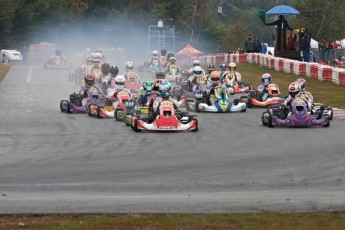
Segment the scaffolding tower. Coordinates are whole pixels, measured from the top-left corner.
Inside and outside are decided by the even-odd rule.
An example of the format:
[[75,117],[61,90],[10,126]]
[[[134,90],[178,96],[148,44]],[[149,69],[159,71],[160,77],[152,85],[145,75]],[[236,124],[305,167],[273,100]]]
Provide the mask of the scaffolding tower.
[[175,41],[174,26],[167,26],[159,27],[152,25],[149,26],[148,35],[148,53],[150,53],[154,50],[161,51],[159,50],[166,49],[168,53],[174,53],[175,51]]

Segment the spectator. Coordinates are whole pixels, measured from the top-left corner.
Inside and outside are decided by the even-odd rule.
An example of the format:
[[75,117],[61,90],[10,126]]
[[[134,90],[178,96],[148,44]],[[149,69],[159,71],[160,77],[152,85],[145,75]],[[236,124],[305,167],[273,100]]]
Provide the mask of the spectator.
[[266,54],[267,52],[267,47],[266,43],[262,42],[261,45],[261,52],[262,54]]
[[303,35],[301,44],[301,48],[303,55],[303,61],[305,62],[309,62],[310,46],[311,39],[311,35],[309,34],[308,29],[305,29],[304,32],[302,30]]
[[174,33],[173,34],[174,31],[174,23],[175,25],[174,20],[175,19],[171,18],[169,20],[169,32],[172,36]]
[[258,37],[255,37],[254,44],[254,52],[256,53],[260,53],[261,51],[261,43]]
[[248,37],[246,41],[245,42],[245,48],[247,53],[253,53],[254,51],[254,43],[252,39],[252,36],[250,35],[248,35]]
[[158,23],[157,24],[158,34],[163,35],[163,23],[162,19],[159,19]]
[[[288,29],[291,31],[293,30],[289,25],[287,21],[285,20],[283,15],[279,15],[279,19],[271,23],[266,23],[264,24],[268,26],[275,25],[277,26],[277,33],[278,33],[276,42],[277,44],[276,49],[280,51],[281,50],[286,50],[286,29]],[[281,44],[281,36],[283,36],[283,44]]]

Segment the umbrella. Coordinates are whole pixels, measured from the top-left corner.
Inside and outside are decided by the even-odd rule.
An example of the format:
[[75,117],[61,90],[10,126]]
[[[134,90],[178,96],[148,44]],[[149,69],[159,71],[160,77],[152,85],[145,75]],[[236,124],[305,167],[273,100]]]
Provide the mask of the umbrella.
[[267,12],[267,13],[269,16],[274,15],[296,15],[301,13],[294,8],[290,6],[284,5],[279,5],[274,7],[268,11]]

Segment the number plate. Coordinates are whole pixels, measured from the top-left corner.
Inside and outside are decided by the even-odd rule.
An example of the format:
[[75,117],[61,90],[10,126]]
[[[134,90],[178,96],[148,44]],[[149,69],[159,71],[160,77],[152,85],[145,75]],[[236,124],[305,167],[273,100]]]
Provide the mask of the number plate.
[[161,130],[173,130],[177,129],[173,126],[162,126],[158,128]]
[[196,99],[200,99],[203,98],[203,94],[199,93],[196,93],[195,96]]

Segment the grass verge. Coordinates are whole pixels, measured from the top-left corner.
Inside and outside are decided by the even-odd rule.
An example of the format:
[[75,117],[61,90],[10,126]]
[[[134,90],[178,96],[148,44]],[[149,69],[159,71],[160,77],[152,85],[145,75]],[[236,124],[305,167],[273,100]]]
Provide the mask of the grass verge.
[[[322,103],[332,107],[340,108],[345,109],[345,87],[336,85],[336,84],[329,82],[323,82],[316,79],[303,76],[276,71],[273,69],[269,69],[265,67],[260,67],[258,64],[240,63],[237,66],[237,70],[242,76],[242,81],[245,82],[252,83],[254,88],[257,89],[257,87],[261,82],[261,78],[262,74],[267,73],[271,73],[273,80],[271,81],[275,83],[279,86],[282,96],[288,96],[288,88],[289,84],[297,79],[297,78],[302,77],[307,81],[307,90],[311,92],[314,98],[314,102]],[[206,69],[207,69],[207,66],[202,66]]]
[[0,83],[5,76],[9,70],[11,66],[12,65],[4,64],[0,64]]
[[321,213],[299,214],[258,213],[260,214],[219,214],[189,215],[177,214],[167,215],[163,214],[157,215],[41,215],[32,216],[24,215],[4,216],[0,217],[0,229],[33,229],[38,230],[71,229],[75,230],[88,229],[100,229],[105,230],[110,229],[137,230],[141,229],[150,230],[162,229],[167,230],[177,229],[190,230],[195,229],[199,230],[208,229],[214,229],[239,230],[243,229],[250,230],[274,230],[278,229],[291,230],[319,229],[336,230],[345,229],[345,213]]

